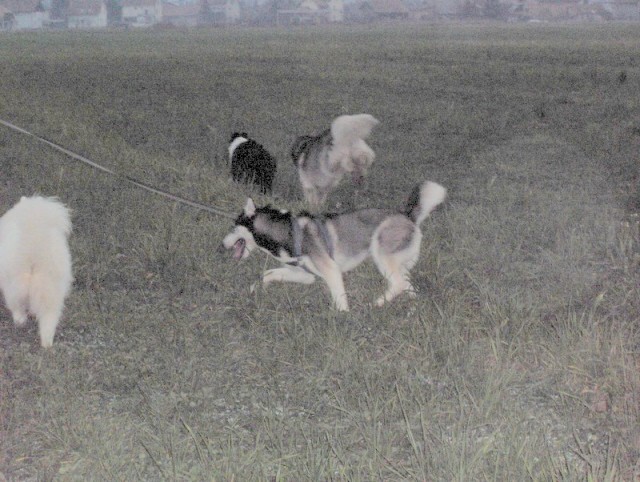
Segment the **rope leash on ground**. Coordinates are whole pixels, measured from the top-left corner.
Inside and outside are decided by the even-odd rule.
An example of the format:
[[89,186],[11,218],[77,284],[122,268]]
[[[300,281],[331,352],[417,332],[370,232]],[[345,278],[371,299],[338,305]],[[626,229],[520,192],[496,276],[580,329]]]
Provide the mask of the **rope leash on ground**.
[[235,219],[236,215],[220,209],[178,196],[158,188],[156,188],[136,179],[126,175],[119,174],[81,155],[67,149],[60,145],[45,139],[9,122],[0,119],[0,123],[8,128],[31,137],[70,157],[91,167],[105,173],[121,179],[128,183],[136,186],[140,188],[188,206],[230,219]]

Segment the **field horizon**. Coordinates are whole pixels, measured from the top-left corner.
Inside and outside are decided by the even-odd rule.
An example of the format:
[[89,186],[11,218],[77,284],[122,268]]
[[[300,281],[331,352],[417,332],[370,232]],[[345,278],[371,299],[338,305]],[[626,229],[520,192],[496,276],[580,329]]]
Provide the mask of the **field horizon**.
[[[370,263],[344,276],[351,312],[332,311],[327,286],[278,284],[252,291],[248,289],[274,261],[259,253],[239,264],[218,249],[230,220],[168,200],[91,168],[27,136],[0,125],[0,214],[24,195],[56,196],[73,210],[72,246],[75,282],[51,350],[40,349],[35,322],[18,330],[4,304],[0,304],[0,480],[637,480],[640,476],[640,63],[640,33],[634,24],[552,25],[473,24],[274,29],[27,33],[3,35],[0,44],[0,117],[122,174],[194,201],[236,214],[247,199],[296,211],[306,209],[288,151],[296,135],[319,133],[338,115],[366,112],[380,120],[370,139],[377,156],[364,187],[357,189],[345,180],[329,198],[327,212],[374,206],[400,209],[416,181],[433,180],[448,188],[448,198],[424,224],[420,260],[411,273],[418,298],[401,297],[380,309],[371,305],[384,289],[384,280]],[[246,131],[274,154],[279,165],[272,197],[230,181],[226,146],[232,131]]]

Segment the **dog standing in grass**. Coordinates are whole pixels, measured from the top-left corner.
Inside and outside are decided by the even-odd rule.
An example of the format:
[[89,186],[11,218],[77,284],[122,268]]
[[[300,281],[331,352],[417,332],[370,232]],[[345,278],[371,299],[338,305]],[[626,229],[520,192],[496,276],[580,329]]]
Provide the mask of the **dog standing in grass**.
[[15,324],[19,326],[26,322],[30,313],[38,320],[41,345],[46,348],[52,346],[56,329],[62,313],[65,299],[70,291],[73,280],[71,255],[68,244],[68,240],[72,227],[69,210],[56,198],[33,197],[24,197],[0,218],[0,290],[3,294],[7,307],[11,311]]
[[365,114],[338,116],[332,123],[330,128],[316,136],[301,136],[296,139],[291,150],[291,155],[298,172],[304,195],[306,201],[315,207],[324,204],[330,191],[334,189],[345,175],[350,174],[355,185],[361,185],[368,169],[375,159],[375,153],[364,141],[379,122],[371,115]]
[[334,306],[341,311],[349,311],[342,273],[352,270],[368,258],[372,258],[381,274],[387,279],[388,285],[384,294],[375,302],[379,306],[405,292],[415,297],[415,291],[409,280],[409,273],[419,258],[422,235],[420,225],[432,211],[445,199],[446,189],[437,183],[427,181],[419,185],[413,190],[403,211],[369,208],[338,214],[312,215],[305,213],[295,216],[287,211],[275,209],[269,206],[259,207],[249,198],[242,212],[237,218],[233,230],[223,238],[223,247],[233,251],[233,258],[239,260],[247,258],[253,250],[259,249],[271,255],[282,263],[281,267],[265,271],[262,278],[263,286],[275,281],[311,284],[319,276],[329,287]]
[[228,149],[230,159],[232,179],[237,182],[251,183],[258,187],[262,194],[271,194],[273,182],[275,175],[277,166],[276,161],[270,153],[260,144],[248,136],[247,133],[242,133],[234,132],[231,137]]

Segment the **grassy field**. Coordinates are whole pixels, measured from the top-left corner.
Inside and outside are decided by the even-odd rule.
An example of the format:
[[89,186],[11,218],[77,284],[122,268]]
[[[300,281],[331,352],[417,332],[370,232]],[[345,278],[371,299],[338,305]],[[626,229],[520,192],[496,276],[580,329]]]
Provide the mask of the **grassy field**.
[[[291,30],[222,30],[22,34],[0,36],[0,116],[120,172],[197,201],[238,212],[247,196],[288,209],[305,209],[288,151],[296,135],[318,132],[339,114],[367,112],[381,120],[370,141],[378,156],[363,190],[344,184],[331,196],[329,210],[368,206],[401,207],[416,181],[429,178],[448,187],[450,196],[425,224],[421,259],[411,274],[420,294],[415,300],[404,297],[380,309],[370,306],[385,284],[373,266],[363,266],[345,277],[352,312],[333,312],[325,285],[273,285],[250,294],[249,287],[272,262],[260,253],[239,264],[217,249],[231,222],[166,200],[84,166],[34,140],[0,126],[0,213],[26,194],[56,195],[73,209],[74,231],[71,241],[76,281],[52,350],[40,349],[35,324],[16,330],[5,307],[0,307],[0,480],[434,480],[550,480],[629,481],[640,476],[640,56],[640,32],[636,24],[578,26],[423,25]],[[263,197],[230,181],[225,153],[230,132],[246,129],[280,159],[274,197]]]

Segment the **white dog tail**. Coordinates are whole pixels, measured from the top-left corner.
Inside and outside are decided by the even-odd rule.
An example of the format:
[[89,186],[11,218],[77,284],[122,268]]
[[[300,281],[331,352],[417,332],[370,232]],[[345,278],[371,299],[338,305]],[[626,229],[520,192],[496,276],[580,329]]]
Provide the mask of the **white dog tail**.
[[369,114],[357,114],[355,115],[345,115],[337,117],[331,124],[331,133],[335,144],[345,146],[350,146],[359,141],[368,137],[373,128],[380,122]]
[[410,195],[406,207],[405,214],[415,223],[419,225],[425,220],[433,209],[443,202],[446,196],[446,188],[434,182],[426,181],[420,185],[416,186]]

